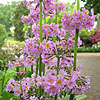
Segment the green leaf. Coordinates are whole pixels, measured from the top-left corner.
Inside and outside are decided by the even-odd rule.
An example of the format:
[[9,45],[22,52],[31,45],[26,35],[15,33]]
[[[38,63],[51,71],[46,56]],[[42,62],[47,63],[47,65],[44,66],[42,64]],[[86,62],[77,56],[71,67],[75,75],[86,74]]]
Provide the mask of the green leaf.
[[70,95],[68,95],[63,98],[62,99],[60,98],[57,100],[69,100]]
[[76,96],[76,100],[81,100],[87,97],[88,96],[84,94],[82,95],[78,95]]
[[54,98],[49,98],[49,100],[54,100]]
[[5,83],[7,83],[7,82],[11,77],[11,76],[15,74],[15,71],[9,71],[11,72],[7,72],[7,74],[5,76]]
[[9,100],[14,97],[15,97],[12,93],[4,92],[1,94],[2,98],[0,100]]

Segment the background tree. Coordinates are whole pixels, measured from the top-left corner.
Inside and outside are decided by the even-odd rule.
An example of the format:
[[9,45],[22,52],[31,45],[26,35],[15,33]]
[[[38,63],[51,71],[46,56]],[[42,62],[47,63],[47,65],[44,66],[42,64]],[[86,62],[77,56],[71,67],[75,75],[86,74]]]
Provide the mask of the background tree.
[[96,14],[100,14],[100,0],[82,0],[80,1],[86,2],[85,7],[87,9],[90,11],[93,7],[94,9],[94,13]]
[[27,15],[29,12],[29,10],[24,6],[22,2],[21,2],[16,6],[15,10],[12,20],[13,26],[14,24],[15,30],[14,29],[15,33],[15,39],[21,41],[25,40],[24,39],[24,34],[23,29],[24,25],[21,20],[21,16],[23,15]]
[[3,46],[4,42],[7,37],[7,33],[5,27],[5,26],[0,24],[0,50],[2,46]]
[[5,27],[8,33],[10,30],[11,25],[12,27],[11,17],[12,19],[14,9],[17,4],[17,3],[18,2],[14,1],[11,3],[7,3],[6,5],[2,4],[0,4],[0,24],[6,25],[5,26]]

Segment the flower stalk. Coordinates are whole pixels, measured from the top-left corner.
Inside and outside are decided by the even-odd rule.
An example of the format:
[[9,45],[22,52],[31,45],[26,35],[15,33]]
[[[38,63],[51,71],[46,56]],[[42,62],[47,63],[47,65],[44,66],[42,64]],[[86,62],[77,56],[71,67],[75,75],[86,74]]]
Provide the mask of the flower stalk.
[[[42,0],[40,0],[40,44],[42,41]],[[39,69],[39,76],[41,76],[42,72],[42,59],[40,54],[40,62],[39,66],[40,64]],[[39,90],[39,94],[40,92],[39,97],[41,97],[41,90],[42,92],[41,87],[40,85]]]
[[75,39],[74,52],[74,71],[76,71],[76,66],[77,54],[77,47],[78,39],[79,29],[76,29]]
[[[77,47],[78,41],[79,29],[76,29],[75,35],[75,39],[74,50],[74,71],[76,71],[76,66],[77,54]],[[80,8],[80,0],[77,0],[77,12]],[[74,94],[70,94],[70,100],[74,100]]]

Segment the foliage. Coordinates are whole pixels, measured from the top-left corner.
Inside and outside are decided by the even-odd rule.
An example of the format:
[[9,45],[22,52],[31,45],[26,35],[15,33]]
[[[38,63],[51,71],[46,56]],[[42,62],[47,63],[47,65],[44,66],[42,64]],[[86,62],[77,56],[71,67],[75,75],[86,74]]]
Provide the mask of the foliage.
[[95,34],[90,36],[89,37],[92,42],[92,44],[99,42],[100,42],[100,30],[99,29],[95,29]]
[[82,29],[79,34],[79,36],[89,36],[94,34],[94,32],[95,34],[94,29],[89,30],[87,29]]
[[9,31],[10,31],[10,27],[12,26],[11,17],[13,16],[13,12],[15,7],[17,3],[16,1],[12,1],[11,5],[10,3],[5,4],[7,5],[0,4],[0,24],[6,25],[5,26],[6,30]]
[[100,0],[82,0],[80,1],[86,2],[85,7],[87,9],[90,11],[93,7],[94,8],[94,12],[95,14],[99,14],[100,12]]
[[7,37],[7,33],[5,27],[5,26],[0,24],[0,48],[3,46],[4,42]]
[[[81,100],[86,98],[88,96],[84,94],[82,95],[76,95],[76,100]],[[68,95],[63,98],[64,99],[59,98],[58,100],[69,100],[70,95]]]
[[[100,52],[100,42],[98,42],[98,43],[91,46],[92,47],[87,47],[83,46],[79,48],[77,48],[77,51],[80,52],[95,52],[93,53],[97,52]],[[74,49],[72,49],[72,52],[74,52]]]
[[1,97],[0,100],[9,100],[14,97],[16,97],[12,94],[14,93],[3,92],[0,97]]
[[99,42],[100,42],[100,30],[98,29],[93,29],[89,31],[87,30],[89,29],[84,30],[84,28],[80,33],[81,40],[83,41],[83,45],[86,46],[91,46],[96,43]]
[[13,25],[14,23],[15,31],[14,29],[15,33],[15,39],[21,41],[25,40],[24,39],[24,34],[23,29],[24,25],[21,21],[21,17],[24,13],[26,16],[29,12],[29,10],[27,10],[25,6],[24,6],[22,2],[21,2],[16,6],[15,10],[12,21]]

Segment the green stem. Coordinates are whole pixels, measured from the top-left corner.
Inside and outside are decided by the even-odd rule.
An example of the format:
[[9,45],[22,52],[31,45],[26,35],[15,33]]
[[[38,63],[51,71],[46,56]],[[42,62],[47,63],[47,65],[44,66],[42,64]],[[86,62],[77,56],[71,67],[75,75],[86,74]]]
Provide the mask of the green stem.
[[33,65],[31,65],[31,74],[33,74]]
[[38,59],[37,61],[36,69],[35,78],[35,82],[37,77],[38,71]]
[[[77,54],[77,47],[78,39],[79,29],[76,29],[75,38],[74,51],[74,71],[76,71],[76,66]],[[80,0],[77,0],[77,12],[80,8]],[[70,94],[70,100],[74,100],[74,94]]]
[[54,100],[57,100],[57,95],[56,93],[55,98]]
[[16,70],[16,72],[19,72],[19,67],[17,65]]
[[57,76],[59,74],[60,66],[59,67],[60,61],[60,57],[58,57],[57,61],[58,59],[57,64]]
[[[44,24],[46,24],[46,14],[44,12]],[[46,38],[46,33],[44,38],[45,40]]]
[[25,68],[25,72],[27,73],[27,68]]
[[40,42],[42,42],[42,2],[40,2]]
[[77,0],[77,12],[80,8],[80,0]]
[[3,92],[4,84],[6,72],[6,69],[2,78],[2,83],[1,94]]
[[[41,76],[42,72],[42,59],[40,54],[40,58],[39,69],[39,76]],[[40,85],[39,90],[39,97],[41,97],[42,91],[41,93],[42,90]]]
[[71,93],[69,100],[73,100],[74,99],[74,95],[72,94]]
[[31,39],[33,37],[32,30],[32,24],[29,26],[31,27],[31,31],[30,33]]
[[[40,0],[40,44],[42,41],[42,0]],[[42,69],[42,63],[41,54],[40,56],[40,62],[39,66],[40,64],[39,69],[39,74],[41,77]],[[40,92],[39,97],[41,97],[41,85],[39,88],[39,94]]]
[[[22,91],[21,81],[20,79],[20,88]],[[20,100],[22,100],[21,95],[20,93]]]
[[45,74],[45,64],[43,64],[43,77]]
[[40,54],[40,58],[39,69],[39,76],[41,76],[42,72],[42,59]]
[[46,24],[46,14],[44,12],[44,24]]
[[[56,57],[58,58],[57,61],[57,76],[59,74],[60,66],[59,67],[60,61],[60,57]],[[57,100],[57,95],[56,93],[55,100]]]
[[74,71],[76,71],[76,66],[77,54],[77,47],[78,39],[79,29],[76,29],[75,38],[74,51]]
[[[16,72],[19,72],[19,66],[16,67]],[[20,77],[16,76],[17,80],[19,80],[19,78]]]
[[[57,12],[57,8],[56,11],[56,25],[57,23],[57,19],[58,15]],[[58,0],[55,1],[57,2]]]

